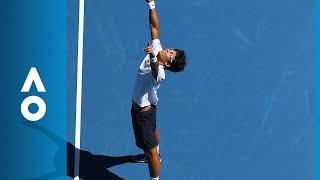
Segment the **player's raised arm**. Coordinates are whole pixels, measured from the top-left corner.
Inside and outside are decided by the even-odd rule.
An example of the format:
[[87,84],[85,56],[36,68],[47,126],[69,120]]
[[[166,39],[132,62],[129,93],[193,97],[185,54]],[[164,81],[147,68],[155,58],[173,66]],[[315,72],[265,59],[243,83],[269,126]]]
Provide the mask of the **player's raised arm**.
[[159,39],[159,21],[157,13],[155,6],[155,4],[154,0],[146,0],[147,4],[148,2],[149,8],[149,17],[150,29],[152,41],[154,39]]

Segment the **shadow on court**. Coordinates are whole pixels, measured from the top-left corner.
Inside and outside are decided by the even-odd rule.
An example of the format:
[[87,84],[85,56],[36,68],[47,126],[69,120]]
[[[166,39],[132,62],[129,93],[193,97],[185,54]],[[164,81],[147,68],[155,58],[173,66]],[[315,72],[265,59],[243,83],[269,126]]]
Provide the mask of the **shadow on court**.
[[[74,163],[75,151],[79,151],[80,157],[80,167],[79,178],[86,180],[120,180],[125,179],[118,175],[109,171],[108,168],[118,165],[126,163],[133,163],[133,156],[132,155],[116,157],[101,155],[94,155],[88,151],[80,150],[76,148],[69,142],[67,142],[46,128],[42,127],[38,125],[34,122],[21,122],[24,126],[28,127],[40,132],[45,135],[57,145],[58,149],[54,156],[53,161],[55,170],[37,177],[30,178],[27,180],[38,180],[49,179],[64,176],[66,176],[65,171],[65,167],[67,170],[67,176],[74,178]],[[67,153],[67,157],[65,160],[65,154],[63,153]],[[65,162],[67,158],[67,163]],[[67,151],[64,149],[67,148]],[[63,165],[67,164],[67,166]]]

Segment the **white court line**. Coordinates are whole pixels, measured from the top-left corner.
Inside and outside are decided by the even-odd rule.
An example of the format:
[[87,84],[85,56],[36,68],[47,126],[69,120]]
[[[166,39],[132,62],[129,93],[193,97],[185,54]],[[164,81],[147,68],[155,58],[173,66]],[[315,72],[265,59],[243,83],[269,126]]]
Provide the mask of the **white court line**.
[[[75,159],[74,166],[74,174],[77,175],[79,174],[80,157],[80,153],[81,152],[76,150],[78,149],[80,150],[80,145],[81,125],[81,115],[82,95],[82,78],[83,58],[83,42],[84,22],[84,0],[79,0],[79,14],[78,35],[78,45],[77,66],[77,79],[76,100],[76,115],[75,136],[75,156],[74,161]],[[74,180],[79,180],[79,176],[75,176]]]

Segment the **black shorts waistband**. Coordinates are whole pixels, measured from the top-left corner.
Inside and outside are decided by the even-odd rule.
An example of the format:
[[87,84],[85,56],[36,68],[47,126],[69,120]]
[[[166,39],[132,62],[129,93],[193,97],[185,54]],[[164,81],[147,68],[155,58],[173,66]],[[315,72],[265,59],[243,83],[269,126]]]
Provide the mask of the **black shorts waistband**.
[[135,111],[142,112],[148,111],[151,107],[156,107],[156,105],[152,104],[147,106],[141,107],[136,103],[132,100],[132,107]]

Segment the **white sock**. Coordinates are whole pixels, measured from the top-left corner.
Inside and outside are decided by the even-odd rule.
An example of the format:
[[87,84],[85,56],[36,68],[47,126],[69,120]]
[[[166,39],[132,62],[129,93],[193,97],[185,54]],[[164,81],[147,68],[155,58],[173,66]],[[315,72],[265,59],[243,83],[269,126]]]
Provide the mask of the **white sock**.
[[150,176],[150,180],[159,180],[159,176],[155,178],[151,177]]

